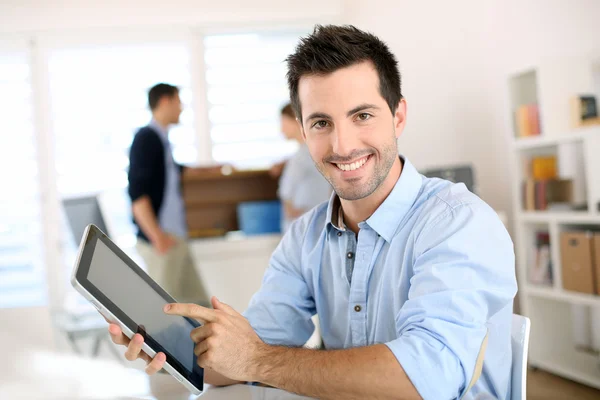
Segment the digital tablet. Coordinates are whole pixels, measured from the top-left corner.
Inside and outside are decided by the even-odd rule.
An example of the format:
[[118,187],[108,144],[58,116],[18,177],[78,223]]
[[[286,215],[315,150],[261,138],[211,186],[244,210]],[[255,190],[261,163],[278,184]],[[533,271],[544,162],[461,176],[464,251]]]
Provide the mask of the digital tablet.
[[194,343],[190,336],[191,331],[200,325],[197,321],[179,316],[168,315],[163,312],[164,304],[177,302],[99,229],[94,225],[88,225],[82,238],[71,281],[74,288],[93,304],[106,319],[119,325],[126,336],[131,339],[136,332],[144,337],[143,351],[153,358],[158,352],[163,352],[166,356],[165,370],[171,374],[191,392],[196,395],[201,394],[203,390],[203,369],[197,365],[197,358],[194,354]]

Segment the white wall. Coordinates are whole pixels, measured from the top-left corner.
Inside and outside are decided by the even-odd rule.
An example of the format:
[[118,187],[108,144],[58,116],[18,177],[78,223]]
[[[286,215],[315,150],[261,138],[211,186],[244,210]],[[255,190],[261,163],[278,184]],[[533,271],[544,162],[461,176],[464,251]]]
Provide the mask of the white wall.
[[450,2],[435,1],[377,0],[368,1],[346,0],[344,20],[376,34],[387,41],[398,58],[404,80],[403,90],[408,102],[408,123],[404,136],[400,141],[400,151],[407,156],[420,168],[444,164],[471,162],[475,165],[481,196],[497,209],[510,210],[511,202],[508,162],[510,129],[507,98],[507,74],[513,70],[536,64],[542,58],[575,55],[600,48],[600,2],[592,0],[527,0],[458,0]]
[[300,2],[292,2],[272,0],[99,0],[92,1],[88,0],[3,0],[0,4],[0,33],[65,30],[82,28],[123,27],[198,25],[219,27],[223,24],[281,24],[306,20],[310,21],[321,18],[335,18],[341,14],[343,0],[304,0]]
[[54,33],[82,30],[100,30],[109,27],[197,26],[217,29],[254,26],[262,27],[346,21],[373,32],[388,42],[399,60],[404,80],[404,92],[409,104],[408,125],[404,136],[400,141],[400,150],[421,168],[446,164],[471,162],[475,165],[481,195],[496,209],[510,210],[510,185],[506,159],[510,126],[508,122],[506,75],[511,71],[535,64],[541,58],[577,54],[600,48],[600,2],[592,0],[489,0],[485,1],[469,0],[423,2],[403,0],[308,0],[300,2],[288,2],[273,0],[170,0],[125,0],[81,1],[5,0],[0,3],[0,38],[31,32]]
[[496,209],[510,210],[510,186],[506,159],[510,126],[508,122],[506,76],[510,71],[534,64],[541,58],[577,54],[600,48],[600,2],[592,0],[489,0],[485,1],[467,0],[425,2],[402,0],[307,0],[300,2],[287,2],[274,0],[170,0],[125,0],[81,1],[5,0],[0,3],[0,38],[31,32],[53,33],[77,30],[101,30],[107,27],[198,26],[216,29],[240,26],[279,27],[317,22],[348,22],[373,32],[388,42],[399,60],[404,80],[404,92],[409,104],[408,125],[400,144],[401,152],[409,157],[419,167],[470,162],[475,164],[481,195]]

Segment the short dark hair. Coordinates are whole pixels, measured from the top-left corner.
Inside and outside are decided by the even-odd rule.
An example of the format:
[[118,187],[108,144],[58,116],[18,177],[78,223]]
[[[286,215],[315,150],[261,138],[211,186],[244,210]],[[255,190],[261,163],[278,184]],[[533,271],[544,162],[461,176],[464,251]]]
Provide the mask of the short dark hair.
[[281,115],[289,117],[293,119],[296,119],[296,115],[295,114],[291,104],[289,103],[287,103],[281,110]]
[[148,103],[150,110],[154,110],[158,105],[161,98],[166,97],[173,97],[180,92],[178,87],[168,84],[164,83],[160,83],[153,86],[148,92]]
[[316,25],[312,34],[301,39],[294,52],[286,59],[288,67],[287,77],[291,102],[297,117],[301,119],[301,107],[298,95],[298,86],[300,78],[305,75],[325,75],[367,60],[373,63],[379,77],[379,90],[382,96],[386,101],[392,113],[395,113],[398,103],[402,99],[401,86],[401,78],[396,58],[385,43],[371,33],[362,31],[351,25],[338,26],[332,25]]

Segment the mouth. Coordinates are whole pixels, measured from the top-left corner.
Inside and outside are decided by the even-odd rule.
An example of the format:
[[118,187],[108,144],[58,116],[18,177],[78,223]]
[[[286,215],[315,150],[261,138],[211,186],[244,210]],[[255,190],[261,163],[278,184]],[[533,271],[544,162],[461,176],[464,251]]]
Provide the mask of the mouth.
[[353,161],[349,163],[331,163],[334,165],[340,170],[346,172],[359,170],[364,167],[365,164],[369,161],[372,156],[371,154],[358,159]]

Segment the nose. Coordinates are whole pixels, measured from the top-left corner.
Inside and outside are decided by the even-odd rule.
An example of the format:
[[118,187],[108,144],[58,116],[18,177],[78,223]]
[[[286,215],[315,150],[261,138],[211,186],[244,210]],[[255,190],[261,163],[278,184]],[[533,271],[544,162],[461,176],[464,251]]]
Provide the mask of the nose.
[[353,151],[359,148],[358,133],[352,127],[347,124],[337,124],[331,135],[333,143],[332,144],[333,152],[339,156],[343,157],[346,156],[350,156]]

